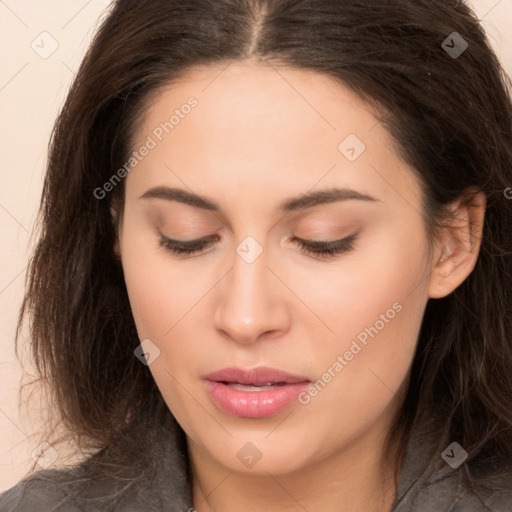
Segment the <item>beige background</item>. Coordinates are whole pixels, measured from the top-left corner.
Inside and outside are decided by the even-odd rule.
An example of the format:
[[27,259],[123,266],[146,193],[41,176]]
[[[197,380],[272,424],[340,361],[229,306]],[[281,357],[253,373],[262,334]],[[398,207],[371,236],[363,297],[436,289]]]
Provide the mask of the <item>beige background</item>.
[[[18,392],[21,376],[21,367],[14,354],[14,337],[17,314],[23,294],[24,275],[32,241],[30,237],[40,197],[47,145],[53,122],[84,52],[110,0],[0,0],[0,156],[1,160],[0,183],[0,232],[1,242],[0,293],[0,492],[10,487],[23,477],[32,462],[31,455],[38,447],[42,418],[34,410],[18,405]],[[508,72],[512,74],[512,0],[475,0],[471,3],[487,31]],[[59,466],[66,456],[62,448],[58,452],[46,451],[44,461],[54,455],[58,457],[52,466]],[[58,45],[56,49],[49,57],[44,52],[49,52]]]

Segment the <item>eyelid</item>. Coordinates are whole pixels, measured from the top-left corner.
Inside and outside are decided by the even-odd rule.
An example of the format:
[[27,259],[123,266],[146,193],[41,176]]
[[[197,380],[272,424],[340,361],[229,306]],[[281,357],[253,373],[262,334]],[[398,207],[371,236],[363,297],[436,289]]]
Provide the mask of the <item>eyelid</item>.
[[[307,240],[296,237],[291,238],[291,242],[296,242],[304,253],[317,259],[329,259],[347,252],[353,250],[353,245],[359,234],[359,230],[342,239],[331,241]],[[201,254],[205,248],[210,246],[221,237],[217,235],[208,235],[195,240],[185,241],[177,240],[169,238],[158,230],[161,238],[160,245],[170,252],[179,256],[183,256]]]
[[172,246],[173,248],[177,249],[177,251],[181,250],[186,251],[192,251],[197,248],[198,250],[207,246],[211,245],[212,243],[220,238],[218,235],[207,235],[203,237],[196,239],[186,241],[173,239],[163,234],[158,228],[158,233],[161,237],[160,244],[168,248]]
[[337,255],[340,255],[353,249],[353,244],[357,239],[359,234],[359,230],[346,237],[341,239],[330,241],[309,240],[293,237],[292,240],[298,242],[304,252],[309,255],[322,259],[333,257]]

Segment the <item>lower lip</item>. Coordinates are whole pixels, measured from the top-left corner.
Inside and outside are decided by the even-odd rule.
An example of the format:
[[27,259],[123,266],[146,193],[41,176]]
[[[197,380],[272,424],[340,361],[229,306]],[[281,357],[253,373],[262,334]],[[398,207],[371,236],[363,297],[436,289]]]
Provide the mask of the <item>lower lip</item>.
[[206,381],[208,391],[214,403],[223,411],[235,416],[251,418],[261,418],[271,416],[277,414],[285,409],[295,401],[300,393],[308,388],[310,384],[309,382],[303,382],[278,386],[273,389],[252,392],[236,390],[222,383],[213,381]]

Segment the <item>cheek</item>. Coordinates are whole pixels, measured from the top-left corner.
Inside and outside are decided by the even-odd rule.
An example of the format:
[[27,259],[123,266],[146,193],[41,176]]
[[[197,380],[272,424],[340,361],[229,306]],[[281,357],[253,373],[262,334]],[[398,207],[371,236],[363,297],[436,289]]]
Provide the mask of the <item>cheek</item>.
[[[394,314],[393,304],[400,303],[404,309],[419,301],[420,308],[425,299],[423,295],[427,282],[425,271],[427,247],[426,239],[420,226],[408,226],[394,228],[387,231],[381,228],[372,233],[367,233],[358,247],[333,262],[317,263],[301,263],[295,266],[296,271],[291,274],[289,278],[295,292],[310,308],[316,314],[304,316],[314,321],[324,341],[323,345],[336,347],[340,339],[350,339],[379,320],[381,314],[385,314],[388,310],[392,320],[389,324],[400,325],[408,315]],[[288,271],[284,265],[279,269],[282,274]]]
[[427,296],[427,281],[424,274],[427,245],[421,229],[415,230],[410,229],[373,240],[372,247],[378,247],[379,251],[363,251],[324,271],[327,275],[303,283],[302,293],[309,289],[308,304],[331,330],[322,329],[322,336],[310,350],[310,360],[315,362],[313,372],[319,380],[313,390],[313,395],[303,399],[320,412],[329,409],[332,420],[352,425],[349,430],[356,432],[372,421],[390,405],[406,376],[413,358]]
[[130,227],[124,231],[121,249],[124,275],[132,311],[140,341],[148,339],[160,350],[158,357],[150,364],[149,369],[165,401],[182,426],[192,438],[196,437],[197,418],[204,414],[204,410],[196,410],[196,404],[183,389],[198,392],[190,385],[188,372],[194,369],[194,362],[202,351],[200,346],[193,342],[205,338],[194,334],[198,324],[197,313],[194,317],[195,306],[208,288],[204,283],[198,282],[196,269],[195,274],[183,271],[183,265],[179,267],[158,243],[158,238],[145,230],[131,229],[133,225],[126,224]]
[[177,261],[159,245],[159,236],[156,229],[152,229],[140,216],[134,215],[128,207],[125,212],[121,242],[121,250],[123,270],[133,315],[140,337],[162,340],[178,321],[197,300],[198,295],[204,288],[204,283],[200,284],[194,274],[186,270],[186,265]]
[[[340,438],[339,428],[342,424],[342,433],[350,438],[369,428],[380,418],[390,418],[388,414],[397,404],[400,389],[406,378],[414,356],[415,347],[423,313],[423,302],[419,296],[411,297],[406,300],[397,301],[394,308],[385,300],[382,308],[378,302],[370,305],[374,310],[358,314],[359,318],[364,318],[358,326],[348,315],[346,325],[351,334],[344,336],[344,324],[337,324],[341,333],[336,347],[330,347],[321,354],[316,354],[319,365],[312,397],[306,397],[306,408],[311,407],[308,417],[326,416],[330,424],[325,426],[326,437],[330,436],[333,444]],[[384,313],[384,320],[378,317]]]
[[135,322],[140,336],[151,339],[163,348],[166,340],[171,339],[176,329],[186,322],[187,317],[204,294],[207,287],[205,283],[198,280],[196,275],[190,275],[185,272],[178,272],[172,261],[163,252],[163,257],[155,252],[164,251],[157,249],[149,253],[143,260],[127,257],[123,263],[126,283]]
[[140,339],[149,338],[161,348],[161,342],[167,333],[181,316],[185,314],[185,306],[189,301],[188,296],[194,296],[194,282],[185,283],[187,277],[177,272],[175,264],[163,248],[159,246],[159,238],[156,230],[151,229],[127,208],[125,212],[120,247],[124,276],[133,315]]

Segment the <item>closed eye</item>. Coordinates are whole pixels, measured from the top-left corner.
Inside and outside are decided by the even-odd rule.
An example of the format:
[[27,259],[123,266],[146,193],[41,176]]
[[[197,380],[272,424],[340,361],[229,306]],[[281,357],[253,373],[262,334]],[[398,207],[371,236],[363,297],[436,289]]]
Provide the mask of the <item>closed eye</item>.
[[171,239],[160,232],[160,245],[166,250],[178,255],[190,255],[198,253],[210,246],[219,238],[217,235],[202,237],[202,238],[190,241],[183,241]]
[[[296,237],[292,237],[291,241],[295,242],[305,254],[318,258],[327,259],[352,250],[355,241],[359,233],[355,233],[347,237],[339,240],[331,241],[305,240]],[[181,256],[189,256],[200,253],[215,243],[220,237],[217,235],[211,235],[194,240],[188,241],[173,240],[160,232],[160,245],[166,250],[174,254]]]
[[352,250],[354,243],[357,238],[357,233],[355,233],[343,239],[332,241],[316,241],[300,239],[295,237],[291,239],[296,242],[306,254],[323,258],[329,258]]

